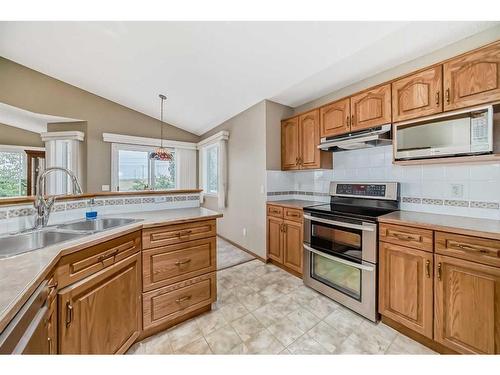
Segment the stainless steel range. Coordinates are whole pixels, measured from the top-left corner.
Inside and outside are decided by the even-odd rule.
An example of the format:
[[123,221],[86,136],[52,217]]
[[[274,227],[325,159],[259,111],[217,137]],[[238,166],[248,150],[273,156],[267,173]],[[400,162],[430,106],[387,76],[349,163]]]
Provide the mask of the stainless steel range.
[[303,274],[304,284],[314,289],[373,321],[378,321],[377,306],[377,292],[378,230],[377,217],[399,209],[399,184],[394,182],[386,183],[366,183],[332,182],[330,186],[331,204],[308,207],[304,208],[304,270]]

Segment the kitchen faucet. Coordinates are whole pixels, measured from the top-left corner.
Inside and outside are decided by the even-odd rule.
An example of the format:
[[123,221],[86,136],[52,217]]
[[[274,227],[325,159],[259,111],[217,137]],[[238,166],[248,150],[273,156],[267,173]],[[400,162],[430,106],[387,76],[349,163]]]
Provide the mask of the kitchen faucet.
[[36,183],[36,195],[34,203],[34,207],[36,210],[35,220],[33,229],[38,229],[47,225],[49,217],[56,199],[56,196],[45,198],[45,192],[44,185],[43,183],[47,175],[54,171],[61,171],[66,173],[71,178],[73,187],[73,194],[82,194],[82,189],[77,177],[71,170],[61,167],[50,167],[45,169],[42,173],[38,175]]

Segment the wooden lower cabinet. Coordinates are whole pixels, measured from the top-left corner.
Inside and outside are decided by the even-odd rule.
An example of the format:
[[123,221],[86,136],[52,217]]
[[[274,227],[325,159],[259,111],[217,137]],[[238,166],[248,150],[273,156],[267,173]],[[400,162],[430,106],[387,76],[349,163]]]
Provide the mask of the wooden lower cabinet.
[[283,261],[283,219],[272,217],[267,217],[267,247],[268,257],[273,260],[282,263]]
[[444,345],[460,353],[495,354],[500,354],[500,269],[495,267],[480,264],[473,262],[440,255],[435,255],[435,340]]
[[111,266],[59,291],[58,296],[59,312],[59,354],[112,354],[125,352],[138,336],[141,329],[141,303],[140,299],[141,277],[141,261],[140,254],[135,254]]
[[285,220],[283,224],[283,265],[291,269],[300,274],[302,274],[303,250],[303,224]]
[[384,315],[427,337],[432,339],[433,333],[433,279],[432,275],[433,265],[433,253],[387,243],[380,242],[379,305],[379,312]]

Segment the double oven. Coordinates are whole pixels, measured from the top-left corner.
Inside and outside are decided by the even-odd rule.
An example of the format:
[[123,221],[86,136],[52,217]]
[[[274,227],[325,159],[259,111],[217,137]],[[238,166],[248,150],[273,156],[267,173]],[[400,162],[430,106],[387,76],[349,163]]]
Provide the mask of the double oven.
[[377,237],[377,216],[399,209],[398,188],[397,183],[332,183],[330,188],[331,204],[304,208],[304,270],[303,274],[304,284],[373,321],[377,321],[377,260],[378,256]]

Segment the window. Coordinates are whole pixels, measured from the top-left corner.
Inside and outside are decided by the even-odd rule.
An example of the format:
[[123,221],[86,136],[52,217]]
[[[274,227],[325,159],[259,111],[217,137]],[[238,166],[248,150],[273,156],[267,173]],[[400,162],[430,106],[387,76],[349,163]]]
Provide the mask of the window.
[[219,148],[217,144],[210,146],[206,148],[205,169],[206,183],[205,190],[207,194],[214,194],[214,195],[218,193],[218,166],[219,152]]
[[27,175],[26,170],[27,160],[25,151],[7,150],[0,150],[0,197],[8,197],[23,196],[27,195]]
[[150,154],[154,151],[154,147],[117,144],[113,144],[113,171],[112,180],[113,190],[124,191],[144,190],[147,189],[159,190],[176,189],[176,153],[171,150],[175,158],[171,161],[166,161],[150,160]]

